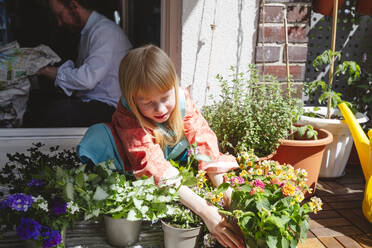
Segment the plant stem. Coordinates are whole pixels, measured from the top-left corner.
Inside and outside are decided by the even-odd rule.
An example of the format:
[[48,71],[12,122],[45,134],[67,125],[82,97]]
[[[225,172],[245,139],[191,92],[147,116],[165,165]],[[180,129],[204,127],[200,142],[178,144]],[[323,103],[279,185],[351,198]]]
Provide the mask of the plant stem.
[[333,11],[333,16],[332,35],[331,47],[332,53],[331,58],[331,62],[329,74],[329,90],[328,88],[329,94],[328,98],[327,113],[327,119],[330,119],[331,117],[332,95],[331,97],[331,95],[333,79],[334,68],[334,64],[335,60],[334,55],[336,44],[337,25],[338,13],[338,0],[334,0]]

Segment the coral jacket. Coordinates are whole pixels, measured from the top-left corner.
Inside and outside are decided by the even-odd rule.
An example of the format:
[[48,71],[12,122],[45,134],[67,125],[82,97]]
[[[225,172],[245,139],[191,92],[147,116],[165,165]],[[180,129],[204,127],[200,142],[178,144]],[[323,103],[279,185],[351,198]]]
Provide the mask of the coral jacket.
[[[117,109],[113,116],[111,126],[116,144],[119,144],[118,150],[122,155],[125,171],[132,171],[135,177],[139,178],[143,175],[149,176],[153,176],[157,184],[162,179],[168,177],[167,173],[172,165],[165,159],[163,151],[159,144],[156,144],[152,135],[152,130],[145,131],[138,123],[134,115],[119,102]],[[189,144],[197,144],[201,154],[207,155],[215,162],[209,163],[199,160],[199,170],[203,170],[209,173],[223,173],[238,167],[235,158],[230,155],[226,155],[219,152],[217,137],[201,114],[197,109],[190,96],[185,90],[179,90],[180,94],[185,94],[186,102],[186,110],[184,120],[184,130],[185,136]]]

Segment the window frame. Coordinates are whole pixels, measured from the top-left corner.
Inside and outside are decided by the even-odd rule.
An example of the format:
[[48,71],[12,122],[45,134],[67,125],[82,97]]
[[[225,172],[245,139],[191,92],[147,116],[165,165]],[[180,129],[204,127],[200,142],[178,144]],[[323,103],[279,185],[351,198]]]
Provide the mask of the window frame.
[[[177,72],[180,73],[181,67],[181,33],[182,7],[182,0],[161,0],[161,48],[165,50],[172,60],[174,62]],[[35,140],[39,139],[41,143],[44,140],[50,140],[55,139],[57,143],[59,141],[57,140],[81,138],[87,129],[87,127],[80,128],[72,127],[64,127],[60,128],[0,128],[0,154],[5,150],[1,149],[10,145],[9,140]],[[122,0],[122,24],[125,32],[127,28],[127,21],[125,17],[127,0]]]

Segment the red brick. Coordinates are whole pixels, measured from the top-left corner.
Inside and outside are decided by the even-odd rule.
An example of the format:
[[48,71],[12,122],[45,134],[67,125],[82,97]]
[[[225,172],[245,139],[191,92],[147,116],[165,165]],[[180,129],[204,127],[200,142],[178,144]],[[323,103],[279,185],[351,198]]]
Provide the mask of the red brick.
[[[264,31],[264,37],[265,43],[283,43],[285,42],[285,38],[284,27],[282,26],[265,26]],[[262,31],[262,26],[260,26],[258,37],[258,41],[261,42],[263,42]]]
[[[265,65],[265,66],[264,70],[262,65],[259,65],[258,68],[262,76],[263,72],[265,74],[270,74],[276,76],[276,78],[280,81],[287,81],[286,65]],[[295,81],[304,81],[305,67],[306,66],[296,65],[290,65],[290,73],[292,76],[292,80]]]
[[266,46],[265,45],[264,50],[265,55],[263,59],[263,50],[262,46],[257,46],[256,49],[256,62],[260,63],[265,61],[266,62],[278,62],[280,58],[280,49],[282,48],[275,46]]
[[298,23],[300,22],[305,23],[309,22],[311,13],[311,9],[309,6],[297,5],[295,6],[288,6],[287,15],[288,24],[289,23]]
[[[264,11],[265,9],[264,17],[265,15],[265,23],[283,23],[284,17],[284,7],[280,6],[265,6]],[[260,21],[262,24],[262,10],[261,8],[260,15]]]
[[[306,62],[307,60],[307,55],[308,47],[306,46],[289,46],[288,49],[289,61],[292,62]],[[283,61],[286,62],[286,55],[284,51],[283,56]]]
[[[284,26],[265,26],[264,29],[264,37],[265,43],[284,43],[285,41],[285,35]],[[308,41],[308,37],[309,27],[307,26],[290,26],[292,27],[288,27],[288,39],[290,43],[307,43]],[[263,41],[262,32],[262,26],[260,26],[258,37],[258,41],[261,42]]]
[[302,43],[306,43],[308,42],[308,38],[309,26],[291,26],[293,27],[288,27],[288,36],[289,42]]

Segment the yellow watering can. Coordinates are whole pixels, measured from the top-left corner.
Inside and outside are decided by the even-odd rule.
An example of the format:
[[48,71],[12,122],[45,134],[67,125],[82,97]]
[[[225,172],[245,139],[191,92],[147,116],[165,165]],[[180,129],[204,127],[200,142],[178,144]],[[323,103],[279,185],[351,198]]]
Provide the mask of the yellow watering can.
[[341,112],[344,117],[345,121],[349,128],[353,138],[358,154],[361,164],[366,183],[363,202],[362,207],[363,213],[368,220],[368,221],[372,223],[372,182],[371,178],[372,172],[372,129],[368,131],[369,139],[357,121],[351,110],[347,106],[344,102],[338,105]]

